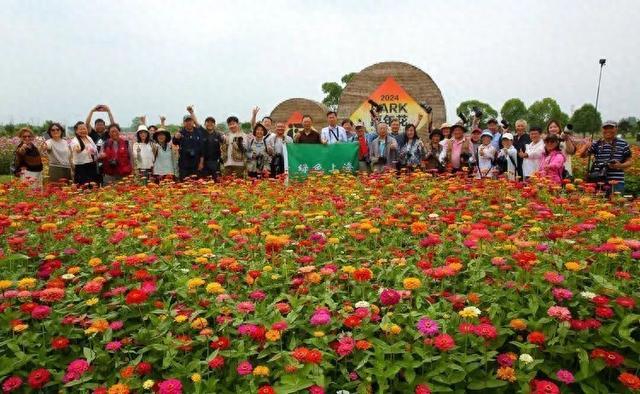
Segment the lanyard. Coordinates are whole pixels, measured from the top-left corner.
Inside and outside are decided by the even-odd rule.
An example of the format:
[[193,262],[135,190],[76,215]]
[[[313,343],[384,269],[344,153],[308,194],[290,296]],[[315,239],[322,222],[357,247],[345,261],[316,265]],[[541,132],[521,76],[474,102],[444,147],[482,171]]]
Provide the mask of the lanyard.
[[335,139],[336,142],[340,141],[339,140],[339,130],[337,126],[336,128],[337,134],[335,133],[333,129],[329,128],[329,130],[331,134]]

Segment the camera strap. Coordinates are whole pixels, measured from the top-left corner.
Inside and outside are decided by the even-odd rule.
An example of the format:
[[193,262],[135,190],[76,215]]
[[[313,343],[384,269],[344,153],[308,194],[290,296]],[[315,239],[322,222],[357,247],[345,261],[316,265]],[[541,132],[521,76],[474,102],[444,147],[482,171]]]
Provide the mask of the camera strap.
[[336,126],[337,135],[336,133],[333,129],[329,128],[329,130],[331,134],[335,139],[337,143],[339,140],[339,130]]

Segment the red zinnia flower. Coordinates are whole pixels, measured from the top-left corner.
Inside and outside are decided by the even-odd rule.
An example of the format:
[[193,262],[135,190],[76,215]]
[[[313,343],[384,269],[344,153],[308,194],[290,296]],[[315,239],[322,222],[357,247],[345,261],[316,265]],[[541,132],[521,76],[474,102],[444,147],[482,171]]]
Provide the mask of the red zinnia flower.
[[221,368],[224,364],[224,359],[222,356],[218,355],[212,359],[208,362],[208,366],[212,369],[216,369]]
[[230,347],[230,343],[229,339],[223,336],[215,340],[215,341],[211,342],[210,347],[213,349],[220,350],[224,350]]
[[275,394],[275,390],[269,385],[264,385],[260,387],[258,391],[258,394]]
[[28,382],[29,386],[33,389],[38,389],[42,388],[45,384],[49,382],[51,375],[47,369],[43,368],[39,368],[31,372],[28,377]]
[[146,362],[142,362],[138,363],[135,368],[135,371],[139,376],[150,375],[152,371],[152,366],[150,363]]
[[621,374],[620,374],[618,378],[618,380],[628,388],[631,390],[640,390],[640,377],[637,376],[630,373],[625,372]]
[[538,331],[532,331],[527,337],[528,342],[534,344],[543,345],[545,342],[545,337],[543,333]]
[[126,304],[130,305],[135,304],[140,304],[146,301],[148,297],[146,293],[139,289],[132,289],[126,296]]
[[52,339],[51,343],[51,347],[56,350],[60,350],[64,349],[68,347],[70,340],[65,337],[57,337]]
[[434,338],[434,346],[440,350],[441,351],[445,352],[452,349],[455,345],[455,341],[454,340],[450,335],[446,334],[440,334]]

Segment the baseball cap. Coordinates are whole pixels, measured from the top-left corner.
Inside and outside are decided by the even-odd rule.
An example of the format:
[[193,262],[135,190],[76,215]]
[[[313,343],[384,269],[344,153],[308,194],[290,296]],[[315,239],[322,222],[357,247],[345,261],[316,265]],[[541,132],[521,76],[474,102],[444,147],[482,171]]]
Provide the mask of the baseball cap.
[[502,139],[507,139],[513,141],[513,135],[510,133],[505,133],[502,135]]
[[617,127],[617,122],[612,120],[606,120],[602,125],[603,129],[605,127]]
[[472,134],[475,133],[482,133],[482,130],[479,128],[477,127],[472,130]]
[[193,116],[189,114],[187,114],[183,116],[183,121],[189,120],[193,120]]
[[481,134],[481,138],[485,136],[487,136],[491,138],[493,138],[493,134],[489,131],[485,131]]

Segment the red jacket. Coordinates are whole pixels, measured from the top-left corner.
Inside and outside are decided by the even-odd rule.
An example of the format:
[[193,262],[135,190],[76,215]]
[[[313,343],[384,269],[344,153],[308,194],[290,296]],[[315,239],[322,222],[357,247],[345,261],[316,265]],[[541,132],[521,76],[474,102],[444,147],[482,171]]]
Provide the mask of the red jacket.
[[105,143],[103,149],[105,156],[102,160],[103,164],[102,168],[105,174],[113,176],[129,176],[132,172],[131,156],[129,150],[129,142],[119,137],[116,151],[113,139],[108,139]]

